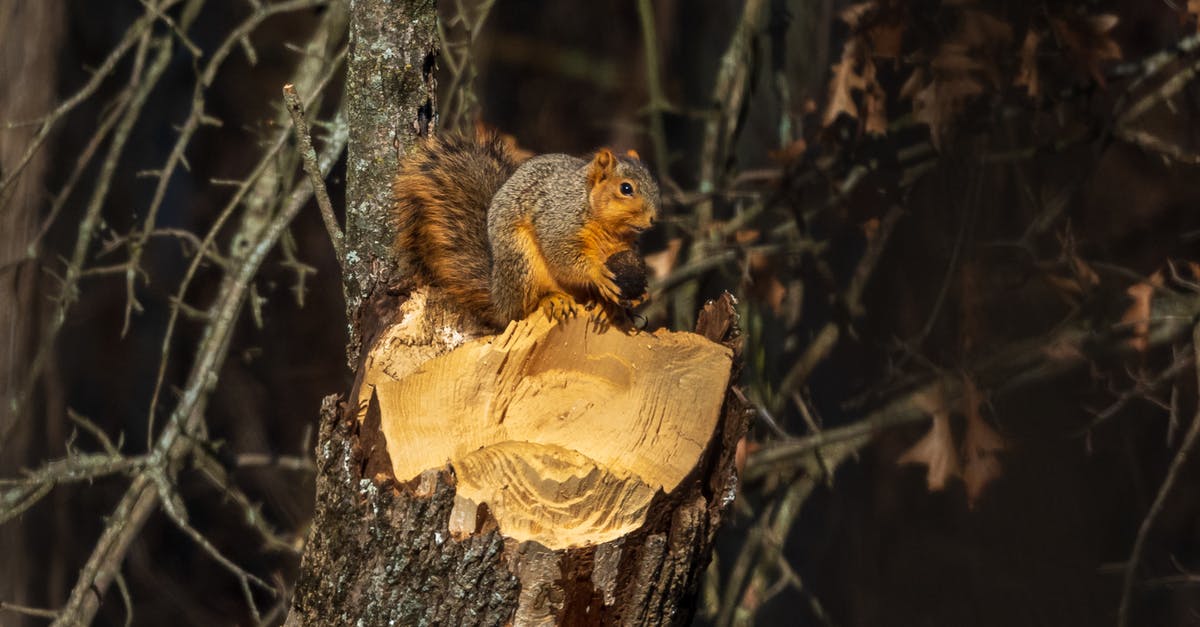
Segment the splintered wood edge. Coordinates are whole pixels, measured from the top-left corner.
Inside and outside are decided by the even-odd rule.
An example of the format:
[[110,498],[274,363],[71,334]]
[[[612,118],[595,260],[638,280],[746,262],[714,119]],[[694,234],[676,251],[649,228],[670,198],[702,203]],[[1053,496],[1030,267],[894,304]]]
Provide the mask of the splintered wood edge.
[[396,480],[408,482],[427,470],[452,465],[457,479],[456,505],[450,530],[458,536],[476,532],[484,522],[479,515],[484,505],[504,536],[520,541],[534,540],[552,549],[599,544],[632,532],[642,525],[652,497],[660,492],[670,493],[697,465],[715,430],[733,364],[731,350],[695,334],[665,331],[629,334],[616,329],[599,330],[584,316],[559,325],[538,314],[511,325],[501,334],[465,342],[447,353],[448,343],[432,351],[406,341],[405,329],[384,331],[368,355],[360,398],[360,421],[373,393]]

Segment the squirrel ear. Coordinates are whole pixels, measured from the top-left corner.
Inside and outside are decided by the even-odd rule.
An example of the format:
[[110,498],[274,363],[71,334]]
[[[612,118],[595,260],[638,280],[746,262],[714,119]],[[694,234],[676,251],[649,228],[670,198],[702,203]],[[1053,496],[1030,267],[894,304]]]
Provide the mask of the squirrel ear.
[[610,150],[606,148],[600,148],[596,153],[590,165],[588,176],[589,187],[593,187],[598,183],[614,173],[616,163],[616,159]]
[[626,152],[626,156],[636,160],[640,160],[640,157],[636,150],[631,149]]

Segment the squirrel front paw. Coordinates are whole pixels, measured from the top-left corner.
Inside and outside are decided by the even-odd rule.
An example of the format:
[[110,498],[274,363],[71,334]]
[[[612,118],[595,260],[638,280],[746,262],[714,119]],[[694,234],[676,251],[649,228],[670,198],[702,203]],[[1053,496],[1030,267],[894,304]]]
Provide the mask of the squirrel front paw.
[[576,315],[581,307],[571,296],[561,292],[551,292],[542,297],[538,306],[545,314],[551,320],[562,322]]
[[614,304],[619,303],[622,297],[622,289],[617,283],[615,273],[606,266],[594,266],[591,278],[591,282],[594,293],[601,302],[612,303]]

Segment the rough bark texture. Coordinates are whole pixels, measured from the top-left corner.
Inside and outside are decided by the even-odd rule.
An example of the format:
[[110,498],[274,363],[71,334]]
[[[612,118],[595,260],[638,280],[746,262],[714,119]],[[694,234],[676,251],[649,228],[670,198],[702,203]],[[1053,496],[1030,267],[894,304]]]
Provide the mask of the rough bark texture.
[[[378,484],[361,476],[369,451],[362,448],[364,441],[353,415],[328,404],[323,412],[320,442],[317,511],[288,625],[403,625],[428,624],[501,625],[507,616],[503,610],[515,602],[520,587],[515,577],[497,566],[504,549],[502,539],[494,532],[474,536],[461,542],[450,541],[446,528],[455,496],[447,473],[428,473],[414,486],[397,486],[390,482]],[[364,429],[379,429],[377,420]]]
[[[619,539],[592,547],[552,551],[534,542],[518,543],[501,537],[492,520],[482,516],[476,533],[457,539],[448,531],[456,481],[451,470],[431,471],[406,485],[393,481],[376,406],[370,406],[360,427],[355,406],[328,404],[324,412],[320,446],[317,509],[288,625],[571,624],[686,624],[691,620],[698,583],[709,561],[715,532],[736,488],[735,449],[746,428],[747,413],[732,392],[727,395],[721,419],[697,469],[671,494],[656,496],[644,527]],[[740,347],[731,297],[726,296],[703,310],[696,331],[737,351]],[[400,293],[395,291],[391,306],[379,305],[369,311],[400,311]]]
[[[454,538],[448,528],[455,497],[455,476],[449,468],[425,472],[416,480],[401,485],[393,479],[376,404],[370,402],[365,421],[358,421],[359,407],[330,398],[323,409],[319,445],[316,511],[287,625],[579,624],[685,624],[692,618],[697,585],[709,561],[716,528],[736,489],[735,448],[745,430],[747,414],[732,394],[728,394],[719,423],[694,472],[668,495],[659,493],[652,501],[646,523],[639,530],[600,546],[552,551],[534,542],[519,543],[501,536],[494,520],[482,507],[474,533]],[[424,359],[446,352],[479,333],[435,293],[413,285],[392,255],[389,183],[401,153],[433,120],[435,87],[433,73],[437,42],[435,5],[429,0],[351,0],[351,47],[346,94],[351,132],[348,158],[346,300],[352,327],[348,353],[359,377],[347,398],[358,399],[366,347],[399,315],[419,315],[425,322],[401,344]],[[736,357],[740,347],[731,298],[726,297],[701,314],[700,333],[733,348]]]
[[[391,251],[394,234],[390,212],[391,180],[397,170],[398,160],[419,132],[424,132],[432,121],[436,88],[434,70],[438,44],[436,7],[434,0],[351,0],[351,49],[349,54],[345,102],[351,131],[347,162],[346,217],[346,271],[344,279],[348,320],[356,320],[369,295],[397,269]],[[360,349],[360,324],[352,324],[347,351],[352,366]]]

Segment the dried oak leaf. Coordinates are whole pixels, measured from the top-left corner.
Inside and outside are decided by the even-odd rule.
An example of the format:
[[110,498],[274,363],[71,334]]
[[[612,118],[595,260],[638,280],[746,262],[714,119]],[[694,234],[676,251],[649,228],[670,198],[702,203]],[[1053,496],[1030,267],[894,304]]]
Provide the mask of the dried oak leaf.
[[1149,333],[1152,310],[1152,298],[1155,291],[1165,283],[1162,271],[1155,271],[1147,280],[1133,285],[1127,288],[1126,293],[1132,302],[1122,316],[1121,323],[1132,331],[1132,336],[1128,341],[1128,345],[1135,351],[1142,354],[1149,348]]
[[1073,235],[1069,231],[1059,235],[1059,240],[1062,246],[1062,250],[1057,261],[1047,267],[1047,271],[1044,278],[1050,285],[1058,290],[1060,295],[1068,302],[1077,303],[1082,296],[1093,291],[1100,283],[1100,277],[1090,265],[1078,255]]
[[[776,262],[766,253],[750,250],[746,257],[746,280],[750,284],[746,287],[756,300],[765,304],[777,315],[781,315],[783,311],[783,304],[788,292],[787,288],[778,277]],[[748,247],[759,240],[761,233],[755,229],[740,229],[734,233],[734,241],[741,247]]]
[[779,149],[768,151],[768,157],[774,162],[785,165],[792,163],[802,158],[807,150],[807,144],[803,138],[798,138]]
[[[841,59],[833,66],[829,90],[829,100],[823,119],[823,127],[831,126],[842,113],[858,121],[868,135],[884,135],[887,129],[886,94],[877,79],[874,58],[899,58],[904,28],[903,23],[864,23],[867,15],[879,15],[877,2],[865,2],[850,6],[841,13],[840,18],[856,31],[843,46]],[[857,93],[861,93],[863,111],[861,113],[855,99]]]
[[1002,470],[999,455],[1006,447],[1004,439],[982,417],[980,409],[983,402],[983,398],[973,380],[964,376],[963,401],[963,408],[966,424],[962,448],[963,470],[962,476],[966,486],[968,505],[973,508],[982,492],[987,485],[1002,474]]
[[852,29],[858,28],[866,15],[878,9],[877,3],[873,0],[853,4],[848,6],[839,13],[839,19],[845,23]]
[[1112,31],[1119,21],[1117,16],[1110,14],[1088,16],[1074,16],[1065,18],[1051,17],[1049,21],[1055,35],[1078,65],[1088,72],[1095,82],[1102,87],[1107,85],[1099,65],[1106,61],[1122,59],[1121,47],[1112,39]]
[[1198,31],[1200,31],[1200,0],[1188,0],[1185,11],[1182,17],[1195,23]]
[[1013,84],[1018,87],[1025,87],[1027,95],[1032,99],[1037,100],[1040,96],[1040,82],[1037,61],[1037,50],[1041,37],[1031,29],[1026,34],[1020,49],[1020,65]]
[[863,102],[866,113],[864,123],[864,132],[870,135],[885,135],[887,131],[886,95],[882,87],[875,78],[875,67],[871,65],[870,76],[863,93]]
[[951,411],[946,403],[944,391],[939,386],[931,390],[920,393],[914,399],[914,404],[922,411],[932,416],[932,422],[928,432],[898,458],[897,463],[923,465],[927,467],[926,480],[930,492],[943,490],[950,477],[962,477],[960,467],[958,453],[954,444],[950,420]]
[[958,28],[952,41],[971,50],[979,64],[978,68],[992,83],[996,88],[1003,85],[1002,74],[996,60],[1009,55],[1012,38],[1012,27],[1005,21],[995,17],[985,11],[968,9],[961,12]]
[[1049,360],[1053,362],[1060,362],[1077,364],[1085,362],[1085,356],[1078,344],[1071,341],[1059,340],[1046,345],[1041,349],[1041,353]]
[[875,58],[890,59],[897,59],[901,56],[904,33],[908,24],[894,11],[885,11],[876,0],[850,5],[839,14],[839,18],[849,26],[856,36],[864,39],[868,46],[870,56]]
[[939,148],[948,128],[967,102],[984,91],[985,82],[997,88],[1003,84],[998,60],[1009,54],[1012,31],[1008,23],[980,10],[969,8],[970,2],[956,2],[963,7],[955,29],[941,42],[924,67],[919,67],[911,74],[901,90],[901,97],[912,100],[914,121],[928,125],[933,145]]
[[667,278],[675,268],[682,245],[682,238],[673,238],[667,242],[667,246],[664,250],[644,256],[645,263],[650,272],[652,277],[657,281],[661,281]]
[[[969,99],[983,92],[983,84],[966,72],[935,72],[931,74],[922,68],[917,68],[909,77],[901,89],[901,98],[909,98],[912,102],[914,120],[929,126],[931,139],[935,147],[940,148],[943,136],[957,114]],[[963,63],[964,59],[955,59],[954,63]]]
[[860,42],[855,37],[845,43],[841,60],[832,67],[832,75],[829,88],[829,99],[823,120],[823,126],[829,127],[842,113],[854,118],[858,118],[858,109],[853,96],[853,91],[864,89],[865,81],[861,75],[856,69],[860,56],[859,51]]
[[861,226],[865,238],[868,243],[873,241],[878,233],[880,225],[880,218],[874,217],[865,221]]

